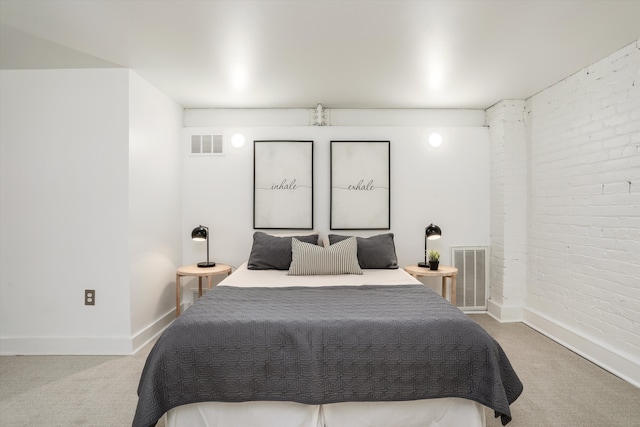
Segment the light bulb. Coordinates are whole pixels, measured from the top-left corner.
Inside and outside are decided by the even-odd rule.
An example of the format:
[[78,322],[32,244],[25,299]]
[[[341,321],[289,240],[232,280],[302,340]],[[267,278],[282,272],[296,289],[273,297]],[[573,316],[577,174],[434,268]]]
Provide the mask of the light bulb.
[[245,138],[243,134],[242,134],[237,133],[232,136],[231,141],[232,145],[236,148],[240,148],[244,146],[245,142]]
[[442,143],[442,138],[441,134],[437,133],[432,133],[429,137],[429,142],[432,147],[439,147]]

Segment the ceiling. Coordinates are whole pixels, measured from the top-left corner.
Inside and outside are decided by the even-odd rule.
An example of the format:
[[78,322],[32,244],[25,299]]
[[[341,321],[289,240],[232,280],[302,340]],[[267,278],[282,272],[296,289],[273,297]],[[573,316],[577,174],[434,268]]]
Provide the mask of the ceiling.
[[640,1],[594,0],[472,0],[374,1],[352,0],[227,1],[63,0],[0,0],[0,69],[128,67],[186,108],[311,108],[320,102],[327,108],[486,108],[503,99],[525,99],[640,38]]

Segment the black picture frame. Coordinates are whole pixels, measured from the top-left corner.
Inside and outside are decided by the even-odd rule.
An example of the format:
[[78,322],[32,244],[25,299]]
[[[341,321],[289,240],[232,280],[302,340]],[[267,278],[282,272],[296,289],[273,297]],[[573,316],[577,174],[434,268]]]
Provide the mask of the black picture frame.
[[330,230],[387,230],[391,228],[390,167],[390,141],[337,141],[330,141],[330,157],[331,161],[330,182],[331,195],[330,200]]
[[303,140],[255,140],[254,145],[254,181],[253,204],[254,208],[253,229],[313,229],[313,141]]

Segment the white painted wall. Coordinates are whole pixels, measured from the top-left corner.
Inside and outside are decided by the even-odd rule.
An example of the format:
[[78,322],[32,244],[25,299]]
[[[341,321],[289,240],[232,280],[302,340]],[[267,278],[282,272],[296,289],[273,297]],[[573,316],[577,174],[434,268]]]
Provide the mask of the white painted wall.
[[[143,344],[173,318],[175,271],[181,260],[180,213],[180,140],[182,108],[128,69],[1,71],[1,166],[0,354],[128,354]],[[96,306],[84,306],[84,289],[96,289]]]
[[[130,311],[128,243],[128,71],[121,69],[95,69],[91,70],[66,70],[0,71],[1,167],[0,222],[0,340],[2,353],[125,353],[130,351]],[[84,289],[96,289],[96,303],[93,307],[84,305]]]
[[579,72],[528,100],[528,124],[530,128],[528,244],[528,283],[526,291],[526,322],[640,387],[640,40]]
[[129,71],[129,256],[130,262],[131,326],[134,350],[143,344],[175,317],[175,272],[181,262],[181,247],[182,241],[180,231],[181,201],[181,155],[180,146],[183,108],[133,72]]
[[[450,264],[450,247],[464,245],[489,246],[489,144],[488,129],[484,126],[484,112],[452,111],[444,115],[449,123],[457,120],[459,126],[439,127],[434,120],[429,127],[420,125],[386,126],[376,118],[368,120],[368,111],[359,111],[358,123],[370,123],[366,126],[335,126],[315,127],[301,124],[309,119],[306,112],[283,110],[283,116],[270,118],[282,124],[278,126],[240,126],[238,118],[231,127],[217,121],[214,117],[228,117],[226,111],[204,110],[185,110],[185,123],[198,123],[198,127],[185,127],[182,145],[183,171],[183,207],[182,216],[183,262],[189,264],[205,259],[205,244],[190,240],[190,231],[200,223],[211,228],[211,259],[236,266],[247,260],[251,249],[253,229],[253,140],[276,139],[314,140],[314,227],[323,237],[332,232],[337,234],[374,235],[385,231],[329,231],[330,192],[329,187],[329,148],[331,140],[391,140],[391,232],[395,233],[396,247],[400,265],[413,264],[424,258],[424,229],[431,221],[443,229],[443,238],[430,242],[429,248],[442,251],[442,264]],[[194,156],[189,154],[190,134],[211,133],[224,134],[226,154],[222,156]],[[433,129],[443,133],[444,143],[439,149],[428,146],[427,138]],[[230,144],[230,137],[235,132],[244,133],[247,143],[243,149],[235,149]],[[403,111],[394,111],[386,117],[390,122],[402,120]],[[245,122],[261,123],[255,111],[246,111],[251,118]],[[340,111],[332,111],[332,120],[340,115]],[[211,118],[209,126],[204,126],[205,117]],[[243,114],[233,110],[232,115]]]
[[521,321],[526,290],[527,252],[527,240],[526,236],[527,224],[527,136],[525,120],[525,100],[507,100],[498,103],[487,110],[487,122],[489,126],[491,146],[491,237],[490,298],[488,302],[488,310],[491,315],[503,321]]

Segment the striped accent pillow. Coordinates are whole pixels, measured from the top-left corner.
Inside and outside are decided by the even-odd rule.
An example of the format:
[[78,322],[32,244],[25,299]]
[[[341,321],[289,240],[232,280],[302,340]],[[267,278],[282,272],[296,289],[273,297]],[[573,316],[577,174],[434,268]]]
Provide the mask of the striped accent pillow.
[[349,274],[363,274],[358,262],[357,255],[357,241],[355,237],[351,237],[326,247],[311,244],[292,238],[292,261],[287,274],[295,276],[298,275],[326,275]]

